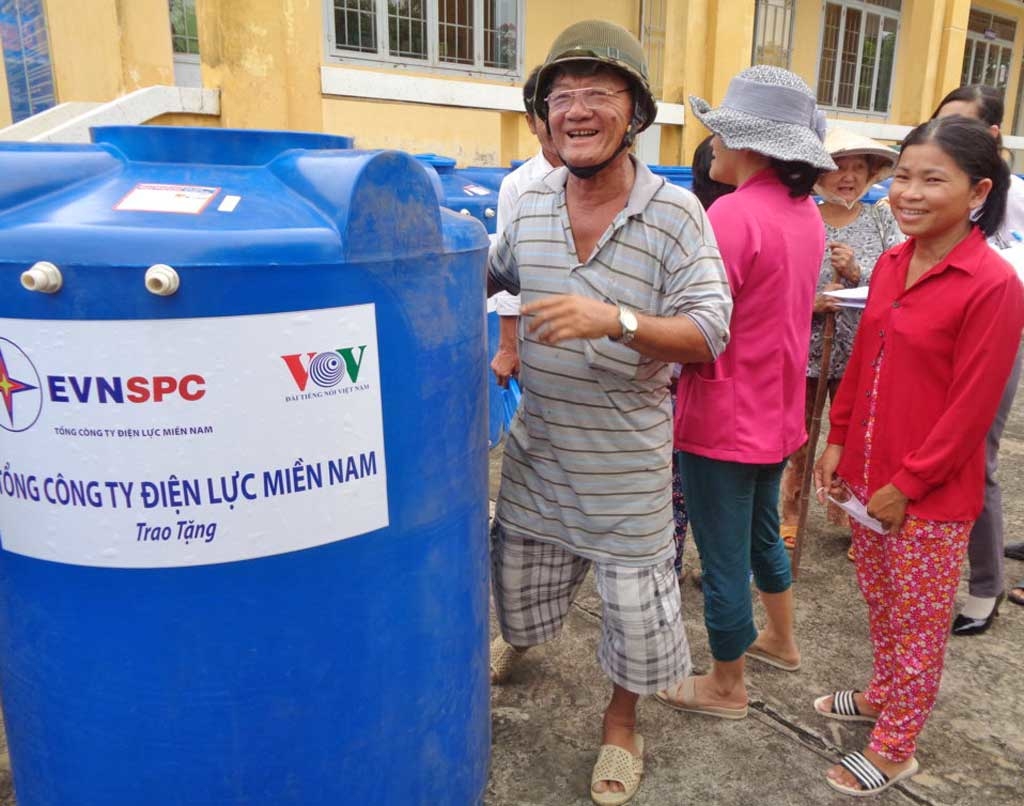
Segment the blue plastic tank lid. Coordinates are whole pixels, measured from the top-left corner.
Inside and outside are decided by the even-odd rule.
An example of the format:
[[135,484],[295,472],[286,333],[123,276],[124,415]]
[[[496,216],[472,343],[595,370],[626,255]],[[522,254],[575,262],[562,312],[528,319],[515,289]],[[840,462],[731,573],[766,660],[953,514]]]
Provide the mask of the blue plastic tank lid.
[[454,169],[456,165],[456,159],[432,153],[414,154],[413,156],[418,160],[432,166],[436,169]]

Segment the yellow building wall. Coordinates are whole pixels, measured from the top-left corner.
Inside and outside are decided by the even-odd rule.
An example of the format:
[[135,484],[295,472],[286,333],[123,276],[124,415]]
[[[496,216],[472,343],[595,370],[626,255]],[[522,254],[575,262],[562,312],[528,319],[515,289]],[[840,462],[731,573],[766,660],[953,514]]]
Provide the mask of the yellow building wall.
[[[1016,21],[1016,35],[1010,63],[1010,70],[1005,96],[1006,101],[1002,128],[1005,134],[1021,134],[1012,130],[1018,107],[1022,100],[1022,88],[1020,84],[1020,75],[1021,65],[1024,60],[1024,10],[1019,2],[1008,0],[986,0],[974,3],[979,9]],[[962,6],[953,25],[950,26],[949,37],[951,44],[949,51],[948,66],[936,91],[936,102],[951,90],[959,86],[966,40],[966,27],[971,4],[970,0],[958,0],[957,5]]]
[[[455,157],[462,164],[505,164],[534,155],[538,146],[519,113],[355,99],[321,94],[320,69],[393,71],[414,76],[406,67],[347,65],[327,54],[323,0],[197,0],[203,86],[222,90],[220,119],[203,116],[165,116],[160,123],[322,131],[353,136],[359,146],[438,152]],[[58,101],[106,101],[140,87],[174,83],[167,0],[45,0]],[[666,0],[662,101],[685,105],[686,125],[661,127],[660,162],[689,164],[693,149],[707,132],[688,109],[688,95],[697,95],[716,105],[722,102],[730,79],[750,63],[756,4],[737,0]],[[959,83],[971,0],[903,0],[890,112],[887,116],[834,112],[833,117],[910,125],[927,117],[942,96]],[[641,0],[531,0],[524,4],[523,73],[542,61],[556,35],[569,25],[584,18],[609,19],[640,35]],[[795,0],[791,66],[815,89],[825,6],[821,0]],[[1019,66],[1024,55],[1024,8],[1015,0],[977,0],[977,6],[1017,21],[1018,30],[1007,94],[1005,129],[1009,131],[1021,92]],[[0,124],[11,120],[5,80],[0,66]],[[451,72],[452,80],[521,85],[521,79],[474,78]],[[437,78],[446,74],[424,71],[417,74]]]
[[[669,144],[663,143],[661,159],[679,164],[691,164],[693,150],[710,133],[691,112],[686,96],[697,95],[716,107],[723,100],[731,78],[750,65],[755,15],[753,2],[740,4],[732,0],[705,0],[701,2],[669,3],[669,23],[673,46],[666,50],[674,50],[679,54],[666,63],[666,74],[671,70],[676,78],[670,89],[666,82],[666,99],[686,104],[686,116],[681,138],[677,136]],[[680,152],[675,155],[665,153],[680,138]]]
[[[409,104],[401,105],[371,101],[339,99],[324,99],[324,132],[353,136],[357,148],[375,149],[380,148],[396,149],[417,153],[435,153],[454,158],[462,165],[499,165],[498,147],[501,141],[502,115],[491,111],[446,107],[442,110],[429,105]],[[395,114],[398,106],[402,111]]]
[[[830,117],[851,120],[863,120],[913,126],[930,117],[941,98],[960,84],[971,0],[904,0],[900,23],[890,112],[884,116],[839,111],[829,113]],[[791,68],[815,88],[824,16],[823,4],[817,0],[797,0],[795,14]],[[1007,90],[1004,129],[1009,131],[1021,94],[1019,67],[1024,56],[1024,10],[1014,0],[983,0],[972,5],[1016,21],[1017,32]]]
[[[505,112],[381,101],[370,101],[324,96],[322,100],[322,125],[325,132],[354,136],[359,148],[397,148],[410,151],[438,153],[455,158],[461,164],[508,165],[511,160],[530,158],[539,150],[537,140],[528,130],[522,112]],[[482,82],[513,83],[518,87],[535,65],[543,62],[555,37],[572,23],[589,18],[605,19],[618,23],[639,36],[640,0],[571,0],[557,3],[525,3],[523,79],[503,81],[490,76]],[[321,6],[316,2],[315,24],[309,24],[307,33],[315,32],[317,47],[323,49]],[[394,69],[385,64],[376,67],[348,66],[324,55],[325,63],[341,69],[371,69],[384,72]],[[438,77],[438,73],[420,72],[403,69],[403,75]],[[455,74],[453,80],[466,81],[468,77]],[[319,76],[317,72],[316,94],[319,95]],[[204,50],[204,84],[207,57]],[[234,125],[228,116],[224,125]]]
[[167,113],[147,121],[146,125],[171,126],[206,127],[218,128],[222,125],[220,120],[217,116],[186,113]]
[[197,19],[203,86],[221,89],[221,122],[225,127],[263,128],[320,131],[323,125],[319,70],[323,48],[324,6],[319,0],[197,0]]
[[138,88],[158,84],[174,84],[168,6],[166,0],[44,0],[57,101],[109,101]]
[[121,78],[122,92],[129,92],[145,87],[156,85],[174,86],[173,54],[170,29],[169,5],[167,0],[117,0],[117,9],[120,31]]
[[56,95],[59,101],[108,101],[120,95],[122,88],[122,68],[117,7],[115,0],[86,0],[70,3],[65,0],[44,0],[50,45]]

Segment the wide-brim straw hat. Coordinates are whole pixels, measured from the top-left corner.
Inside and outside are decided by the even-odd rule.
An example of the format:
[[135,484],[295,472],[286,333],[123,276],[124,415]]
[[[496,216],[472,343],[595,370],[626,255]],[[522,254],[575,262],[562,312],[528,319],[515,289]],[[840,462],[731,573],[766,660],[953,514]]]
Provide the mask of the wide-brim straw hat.
[[758,65],[743,71],[731,80],[722,104],[713,110],[708,102],[696,96],[690,96],[690,105],[694,115],[730,149],[746,149],[783,161],[803,162],[825,171],[835,170],[836,166],[822,142],[825,135],[825,119],[809,86],[796,74],[779,67]]
[[899,156],[898,152],[871,138],[848,130],[838,126],[830,126],[825,137],[824,146],[834,160],[842,157],[869,156],[877,166],[868,179],[868,187],[888,176],[894,168]]
[[[846,157],[870,157],[871,171],[868,175],[861,198],[871,189],[871,185],[884,179],[892,173],[900,156],[883,143],[839,126],[829,126],[825,136],[825,148],[835,161]],[[835,201],[850,206],[846,201],[830,199],[821,186],[820,181],[814,185],[814,193],[828,201]]]

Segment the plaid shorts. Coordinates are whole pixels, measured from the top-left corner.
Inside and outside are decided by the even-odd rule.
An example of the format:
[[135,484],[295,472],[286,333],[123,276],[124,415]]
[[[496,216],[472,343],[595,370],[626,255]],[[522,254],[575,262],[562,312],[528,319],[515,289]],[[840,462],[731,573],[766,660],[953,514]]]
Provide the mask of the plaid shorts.
[[[635,694],[652,694],[676,683],[691,672],[690,653],[682,621],[680,592],[671,557],[656,566],[628,567],[594,562],[596,589],[603,603],[602,633],[597,655],[600,666],[614,683]],[[556,545],[508,534],[496,521],[491,530],[492,581],[496,612],[504,640],[516,647],[530,647],[557,636],[592,563]]]

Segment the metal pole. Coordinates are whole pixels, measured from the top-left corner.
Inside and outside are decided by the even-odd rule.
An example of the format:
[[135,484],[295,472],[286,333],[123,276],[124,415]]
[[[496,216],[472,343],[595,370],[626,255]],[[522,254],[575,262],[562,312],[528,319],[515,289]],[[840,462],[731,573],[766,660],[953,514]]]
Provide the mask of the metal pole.
[[828,384],[832,347],[835,330],[835,312],[831,311],[825,313],[822,347],[822,356],[809,427],[806,457],[800,493],[798,523],[792,556],[792,573],[794,578],[798,577],[802,546],[805,532],[817,445],[820,433],[821,420]]

